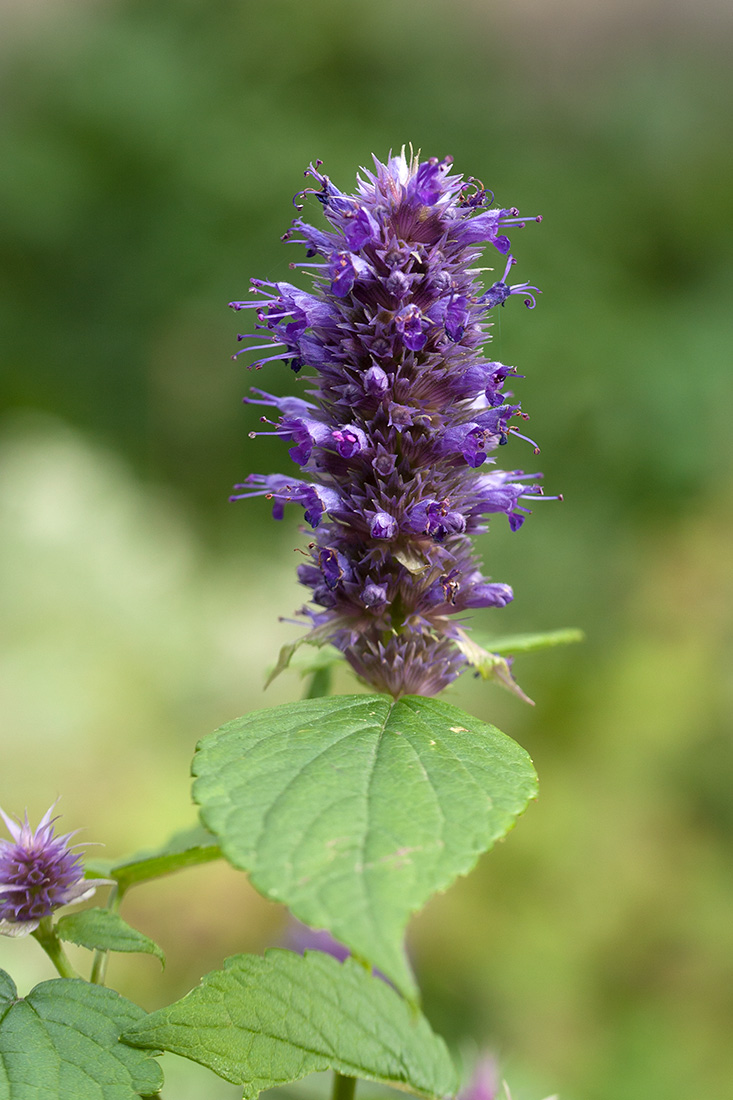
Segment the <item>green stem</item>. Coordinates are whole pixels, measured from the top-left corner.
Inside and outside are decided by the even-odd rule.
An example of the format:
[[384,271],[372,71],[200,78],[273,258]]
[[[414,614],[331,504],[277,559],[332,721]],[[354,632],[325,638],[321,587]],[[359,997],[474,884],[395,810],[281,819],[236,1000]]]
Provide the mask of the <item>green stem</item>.
[[[90,977],[91,984],[105,985],[105,983],[109,954],[108,950],[95,950]],[[107,909],[117,913],[122,899],[122,893],[118,885],[111,890],[107,903]]]
[[[314,673],[305,696],[308,700],[323,697],[330,695],[332,675],[330,666],[319,670]],[[331,1100],[354,1100],[357,1081],[354,1077],[346,1076],[334,1070]]]
[[[309,699],[324,697],[330,694],[331,684],[331,667],[317,670],[313,676],[305,696]],[[357,1082],[356,1078],[343,1075],[334,1070],[331,1100],[353,1100]]]
[[109,954],[106,950],[95,950],[90,977],[90,982],[94,984],[105,985],[107,965]]
[[331,691],[332,671],[331,667],[325,667],[316,670],[313,674],[305,694],[304,698],[309,699],[321,698],[329,695]]
[[61,977],[68,978],[78,978],[82,977],[76,971],[69,960],[53,927],[50,916],[42,919],[37,929],[32,933],[51,960]]
[[334,1070],[333,1086],[331,1096],[331,1100],[353,1100],[355,1092],[357,1079],[353,1077],[345,1076]]

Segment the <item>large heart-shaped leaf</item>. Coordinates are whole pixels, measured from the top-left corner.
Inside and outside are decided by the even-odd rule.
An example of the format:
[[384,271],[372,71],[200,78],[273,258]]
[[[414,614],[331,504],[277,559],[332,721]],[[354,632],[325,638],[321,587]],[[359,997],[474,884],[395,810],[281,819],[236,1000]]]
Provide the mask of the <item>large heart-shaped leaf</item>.
[[285,903],[305,924],[327,929],[355,953],[376,966],[411,997],[417,992],[402,947],[408,917],[433,894],[473,867],[479,855],[508,830],[536,792],[536,776],[527,753],[498,730],[439,700],[413,696],[396,701],[385,695],[355,695],[306,700],[250,714],[228,724],[202,742],[194,759],[194,795],[207,828],[218,838],[224,855],[234,866],[249,871],[255,887],[269,897]]
[[8,975],[0,970],[0,1100],[132,1100],[157,1093],[163,1084],[160,1067],[150,1054],[132,1049],[119,1041],[120,1033],[146,1016],[144,1012],[112,990],[75,979],[54,979],[36,986],[26,998],[19,999],[14,985]]
[[314,1072],[333,1068],[344,1075],[365,1078],[400,1087],[434,1099],[456,1092],[456,1073],[443,1041],[432,1032],[428,1022],[383,981],[371,975],[352,958],[342,964],[322,952],[308,952],[303,956],[275,948],[263,956],[239,955],[226,961],[224,969],[206,975],[199,986],[177,1003],[152,1013],[125,1034],[124,1041],[173,1052],[209,1067],[223,1079],[242,1086],[245,1100],[254,1100],[260,1091],[292,1082]]

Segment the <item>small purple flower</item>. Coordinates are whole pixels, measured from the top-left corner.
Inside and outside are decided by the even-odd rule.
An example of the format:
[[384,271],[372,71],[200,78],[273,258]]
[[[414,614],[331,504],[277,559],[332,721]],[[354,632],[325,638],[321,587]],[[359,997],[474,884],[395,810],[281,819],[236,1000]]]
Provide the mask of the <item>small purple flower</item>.
[[411,303],[395,314],[394,321],[396,330],[401,336],[405,347],[413,351],[418,351],[423,348],[427,340],[423,325],[423,317],[419,308]]
[[377,539],[392,539],[397,532],[398,526],[396,519],[386,512],[377,512],[371,520],[370,527],[370,533],[372,538]]
[[459,1091],[457,1100],[497,1100],[499,1085],[499,1075],[496,1060],[492,1055],[484,1054],[477,1061],[467,1084]]
[[345,297],[353,288],[358,277],[368,271],[368,266],[356,256],[349,252],[338,252],[332,254],[329,261],[329,272],[331,280],[331,292],[339,298]]
[[302,955],[306,950],[316,950],[330,955],[342,962],[351,955],[348,948],[337,940],[326,930],[316,930],[292,918],[289,923],[285,943],[286,948]]
[[68,842],[76,833],[54,836],[54,804],[44,815],[35,831],[31,829],[26,811],[23,822],[13,821],[0,808],[0,813],[12,837],[12,842],[0,838],[0,933],[11,936],[24,936],[34,931],[42,920],[59,907],[91,897],[97,886],[107,884],[107,880],[85,879],[81,857],[70,850]]
[[345,458],[350,458],[368,448],[368,440],[364,431],[356,425],[347,425],[343,429],[332,431],[331,435],[337,444],[337,449],[340,455]]
[[[316,930],[292,917],[289,922],[284,940],[284,946],[289,950],[301,954],[307,951],[318,951],[330,955],[342,963],[351,956],[351,952],[346,946],[336,939],[326,930]],[[372,974],[384,981],[391,984],[384,974],[376,968],[372,968]]]
[[[306,246],[306,262],[290,265],[308,270],[315,280],[311,293],[284,282],[253,281],[251,300],[231,303],[236,310],[254,310],[253,351],[270,353],[250,364],[255,369],[278,359],[307,379],[309,400],[273,396],[259,389],[249,401],[279,410],[271,432],[290,442],[290,457],[301,467],[302,477],[250,474],[232,500],[263,495],[273,501],[274,518],[282,518],[286,502],[300,503],[315,534],[308,547],[310,561],[297,570],[301,582],[311,590],[311,606],[305,610],[313,629],[303,640],[331,641],[370,687],[393,694],[437,694],[471,663],[487,674],[495,665],[451,618],[478,608],[502,608],[513,598],[512,588],[483,577],[471,540],[487,529],[487,516],[504,513],[512,530],[518,530],[541,493],[537,474],[495,469],[494,452],[515,436],[539,449],[510,423],[516,417],[527,418],[505,383],[518,376],[515,369],[485,357],[493,309],[518,296],[534,308],[536,287],[506,282],[515,262],[507,232],[528,222],[514,207],[486,209],[487,194],[480,182],[453,173],[451,159],[408,160],[403,153],[360,174],[353,196],[338,191],[316,161],[305,173],[315,183],[295,198],[316,195],[328,225],[318,230],[297,217],[283,239]],[[502,259],[503,275],[486,290],[477,280],[482,252],[487,245]]]
[[364,376],[364,388],[366,393],[376,397],[381,397],[389,390],[389,378],[385,371],[376,364],[367,370]]

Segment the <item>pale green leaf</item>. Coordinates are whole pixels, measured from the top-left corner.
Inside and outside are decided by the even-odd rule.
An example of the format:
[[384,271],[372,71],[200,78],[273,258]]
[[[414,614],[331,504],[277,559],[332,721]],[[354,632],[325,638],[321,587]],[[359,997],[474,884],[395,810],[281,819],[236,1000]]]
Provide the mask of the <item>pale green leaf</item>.
[[486,680],[494,679],[523,701],[533,706],[533,701],[524,692],[514,679],[508,661],[499,655],[488,651],[478,644],[476,640],[461,628],[456,628],[456,634],[455,643],[470,665],[475,668],[481,677]]
[[546,648],[583,642],[585,638],[583,631],[573,628],[567,628],[551,631],[492,637],[486,637],[472,633],[484,649],[494,654],[509,655]]
[[86,875],[101,874],[117,882],[120,893],[124,893],[130,886],[163,876],[192,866],[219,858],[221,853],[214,837],[199,824],[177,833],[165,844],[157,849],[142,851],[120,861],[89,861],[86,866]]
[[62,940],[73,943],[91,950],[149,953],[155,955],[165,966],[165,956],[160,947],[152,940],[132,927],[115,912],[102,908],[91,908],[62,917],[55,926],[56,933]]
[[292,659],[303,645],[318,647],[325,645],[331,632],[330,626],[326,624],[321,624],[293,642],[285,644],[281,648],[276,665],[270,670],[263,687],[268,687],[280,673],[289,667]]
[[266,689],[275,679],[279,675],[289,667],[291,659],[305,639],[301,639],[295,642],[286,644],[281,647],[276,664],[271,670],[266,678],[264,686]]
[[536,776],[527,752],[497,730],[441,700],[409,696],[397,702],[385,695],[355,695],[306,700],[252,713],[225,726],[202,742],[193,762],[195,800],[200,804],[205,825],[219,840],[224,855],[234,866],[250,872],[252,884],[267,897],[283,902],[308,926],[325,928],[357,954],[389,976],[410,997],[417,993],[402,947],[408,916],[474,865],[479,855],[507,832],[536,792]]
[[131,1048],[119,1041],[120,1033],[143,1019],[145,1012],[112,990],[76,979],[54,979],[36,986],[26,998],[19,998],[12,982],[0,971],[0,1100],[131,1100],[159,1092],[163,1083],[160,1067],[151,1055]]
[[345,662],[344,654],[331,645],[325,644],[317,648],[312,646],[305,650],[301,650],[294,655],[290,663],[290,667],[304,676],[335,667]]
[[410,572],[413,576],[419,576],[434,565],[430,557],[416,546],[410,546],[409,544],[404,546],[396,546],[393,551],[394,558]]
[[244,1100],[254,1100],[260,1091],[293,1082],[313,1072],[334,1069],[345,1075],[373,1080],[435,1099],[456,1092],[456,1074],[443,1041],[432,1032],[427,1020],[385,983],[351,959],[342,964],[322,952],[307,952],[305,956],[273,948],[263,957],[243,954],[227,960],[223,969],[206,975],[199,986],[177,1003],[152,1013],[125,1034],[125,1041],[172,1052],[205,1065],[226,1080],[243,1087]]

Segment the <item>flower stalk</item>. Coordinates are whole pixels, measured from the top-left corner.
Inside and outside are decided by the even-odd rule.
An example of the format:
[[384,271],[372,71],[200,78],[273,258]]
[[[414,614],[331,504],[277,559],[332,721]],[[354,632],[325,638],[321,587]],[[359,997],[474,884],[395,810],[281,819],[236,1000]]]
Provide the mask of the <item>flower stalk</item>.
[[331,1100],[353,1100],[355,1093],[357,1080],[356,1078],[343,1075],[337,1071],[334,1070],[331,1096]]
[[66,978],[77,978],[81,977],[71,964],[55,931],[50,917],[45,917],[39,921],[37,928],[31,933],[46,953],[61,977]]

